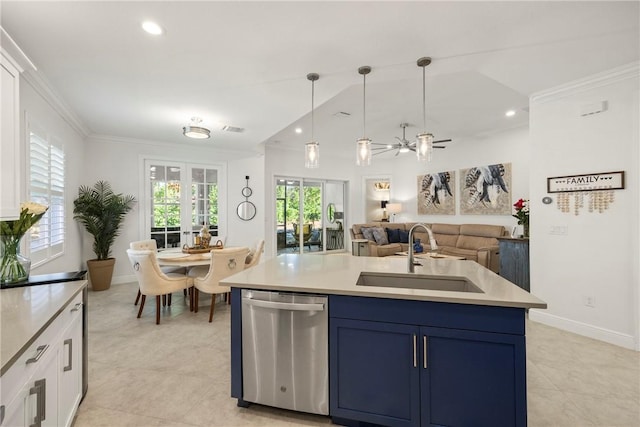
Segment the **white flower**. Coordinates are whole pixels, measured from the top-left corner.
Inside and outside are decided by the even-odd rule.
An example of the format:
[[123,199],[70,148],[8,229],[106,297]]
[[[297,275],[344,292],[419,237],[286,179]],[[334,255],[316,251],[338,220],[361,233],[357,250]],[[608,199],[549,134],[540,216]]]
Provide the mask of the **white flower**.
[[44,213],[49,208],[46,206],[33,202],[25,202],[21,203],[21,211],[26,209],[28,214],[39,215]]

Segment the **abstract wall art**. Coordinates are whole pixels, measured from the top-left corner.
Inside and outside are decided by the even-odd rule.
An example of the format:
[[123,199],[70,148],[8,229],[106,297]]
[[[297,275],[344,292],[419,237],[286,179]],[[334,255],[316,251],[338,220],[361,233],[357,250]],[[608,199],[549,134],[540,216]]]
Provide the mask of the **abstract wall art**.
[[455,215],[455,171],[449,171],[422,175],[417,176],[417,210],[419,215],[435,214],[442,215]]
[[512,205],[511,192],[512,172],[511,163],[500,163],[491,165],[477,166],[461,170],[460,189],[461,198],[460,201],[460,214],[467,215],[510,215],[512,210]]

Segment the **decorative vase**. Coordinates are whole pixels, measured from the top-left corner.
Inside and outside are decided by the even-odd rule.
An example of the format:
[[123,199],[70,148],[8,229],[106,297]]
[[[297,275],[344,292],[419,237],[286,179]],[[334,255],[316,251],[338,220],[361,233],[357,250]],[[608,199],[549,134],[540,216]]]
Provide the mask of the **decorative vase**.
[[527,223],[523,224],[523,238],[529,238],[529,225],[530,224]]
[[4,235],[0,235],[0,283],[7,284],[23,281],[28,278],[30,271],[31,261],[20,254],[20,241],[23,236]]

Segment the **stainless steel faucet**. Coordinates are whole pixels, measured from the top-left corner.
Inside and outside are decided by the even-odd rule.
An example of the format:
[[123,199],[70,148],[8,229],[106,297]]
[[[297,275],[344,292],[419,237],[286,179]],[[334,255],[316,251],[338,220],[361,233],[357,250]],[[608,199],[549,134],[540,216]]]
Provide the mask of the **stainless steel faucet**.
[[436,251],[438,248],[432,231],[429,227],[422,223],[418,223],[413,226],[409,231],[408,240],[409,247],[408,248],[408,273],[414,273],[414,249],[413,251],[414,239],[413,234],[415,229],[419,227],[423,228],[427,232],[429,236],[431,250]]

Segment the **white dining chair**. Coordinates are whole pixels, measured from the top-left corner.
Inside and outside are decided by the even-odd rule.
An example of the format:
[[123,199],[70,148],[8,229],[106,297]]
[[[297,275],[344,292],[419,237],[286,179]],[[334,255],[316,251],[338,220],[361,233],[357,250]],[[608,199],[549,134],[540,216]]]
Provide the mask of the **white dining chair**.
[[[160,324],[160,306],[161,296],[168,295],[176,291],[188,289],[193,286],[193,278],[187,276],[183,274],[162,272],[157,262],[156,256],[156,252],[152,250],[140,250],[128,249],[127,254],[138,281],[141,294],[140,306],[137,317],[140,318],[142,313],[147,295],[156,296],[156,324]],[[191,308],[193,303],[191,298],[190,303]],[[193,299],[193,293],[189,293],[191,294]]]
[[256,265],[260,262],[261,256],[264,248],[265,240],[263,239],[258,239],[249,253],[246,258],[244,268],[246,269],[252,267]]
[[[137,250],[152,250],[157,253],[157,241],[154,239],[147,239],[138,241],[130,242],[130,249]],[[186,268],[182,267],[173,267],[169,266],[167,267],[160,267],[162,271],[166,274],[171,273],[186,274]],[[135,300],[134,305],[137,305],[141,297],[141,293],[139,289]],[[167,298],[163,297],[163,306]]]
[[193,309],[197,314],[199,301],[199,292],[201,291],[212,295],[209,319],[209,322],[212,322],[215,304],[215,299],[218,294],[225,294],[230,292],[230,288],[219,283],[223,279],[243,270],[244,268],[244,261],[250,249],[246,247],[235,247],[211,251],[211,262],[209,267],[195,267],[191,269],[188,274],[194,281],[194,286]]

